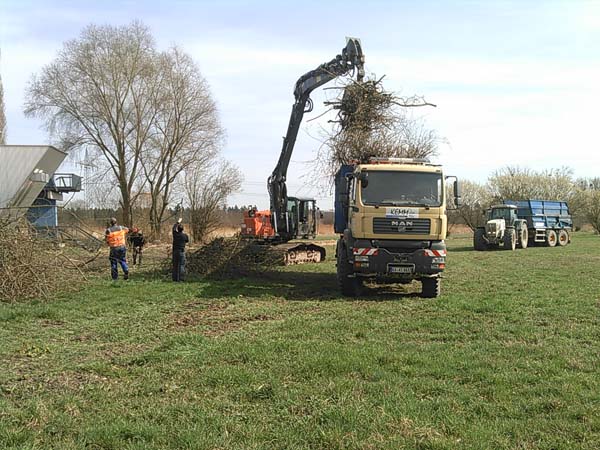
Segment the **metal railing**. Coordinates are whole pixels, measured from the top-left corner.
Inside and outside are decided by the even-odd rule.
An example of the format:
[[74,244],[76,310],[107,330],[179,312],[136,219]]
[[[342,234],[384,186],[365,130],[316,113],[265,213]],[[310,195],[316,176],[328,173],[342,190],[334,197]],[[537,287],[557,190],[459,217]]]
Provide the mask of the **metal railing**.
[[50,190],[54,190],[60,192],[77,192],[81,191],[82,187],[82,177],[72,173],[55,173],[44,189]]

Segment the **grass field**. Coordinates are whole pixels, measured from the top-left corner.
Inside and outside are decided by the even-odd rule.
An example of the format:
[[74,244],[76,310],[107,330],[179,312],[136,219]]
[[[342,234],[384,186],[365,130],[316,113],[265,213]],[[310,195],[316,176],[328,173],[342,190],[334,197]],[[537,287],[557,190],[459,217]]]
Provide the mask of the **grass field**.
[[600,449],[600,237],[578,232],[568,248],[532,248],[514,251],[473,252],[468,238],[450,238],[448,265],[441,298],[424,300],[413,294],[419,286],[374,288],[358,300],[341,299],[336,287],[332,254],[325,264],[289,268],[257,278],[216,281],[193,280],[181,285],[151,278],[151,273],[137,272],[129,283],[100,280],[50,302],[0,305],[0,448],[115,449],[286,449],[303,448],[326,449],[413,449],[559,449]]

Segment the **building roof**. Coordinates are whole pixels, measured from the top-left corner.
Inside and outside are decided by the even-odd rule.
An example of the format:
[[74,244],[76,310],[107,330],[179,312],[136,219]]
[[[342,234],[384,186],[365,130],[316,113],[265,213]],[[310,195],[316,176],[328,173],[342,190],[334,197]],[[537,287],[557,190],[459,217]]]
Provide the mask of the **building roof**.
[[0,145],[0,208],[27,208],[31,205],[63,161],[67,155],[53,146],[41,145]]

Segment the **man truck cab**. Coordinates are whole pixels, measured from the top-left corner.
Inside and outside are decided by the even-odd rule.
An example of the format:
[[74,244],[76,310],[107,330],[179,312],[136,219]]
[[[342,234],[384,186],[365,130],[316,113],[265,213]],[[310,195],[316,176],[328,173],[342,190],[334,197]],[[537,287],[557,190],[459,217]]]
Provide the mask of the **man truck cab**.
[[[445,178],[441,167],[424,160],[397,158],[373,158],[367,162],[342,166],[336,177],[335,222],[335,231],[340,234],[336,250],[338,279],[342,292],[346,295],[357,295],[364,280],[373,279],[384,282],[394,282],[407,283],[413,280],[421,280],[423,297],[437,297],[440,293],[441,275],[446,265],[447,193]],[[455,196],[458,203],[458,191],[455,183]]]

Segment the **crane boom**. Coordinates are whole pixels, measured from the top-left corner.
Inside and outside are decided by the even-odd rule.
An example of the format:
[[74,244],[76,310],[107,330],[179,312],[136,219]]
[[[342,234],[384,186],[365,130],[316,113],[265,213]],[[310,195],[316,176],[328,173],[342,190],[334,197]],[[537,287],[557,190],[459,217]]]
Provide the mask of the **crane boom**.
[[330,61],[305,74],[298,79],[295,85],[294,92],[295,101],[292,110],[286,135],[283,141],[283,146],[276,166],[268,180],[268,189],[270,197],[270,207],[272,214],[273,227],[280,238],[285,241],[294,237],[288,228],[286,219],[287,197],[286,176],[291,157],[304,113],[312,111],[312,103],[310,99],[310,94],[319,87],[340,76],[344,75],[353,70],[357,70],[357,78],[360,82],[364,76],[364,56],[359,38],[347,38],[347,44],[340,54]]

